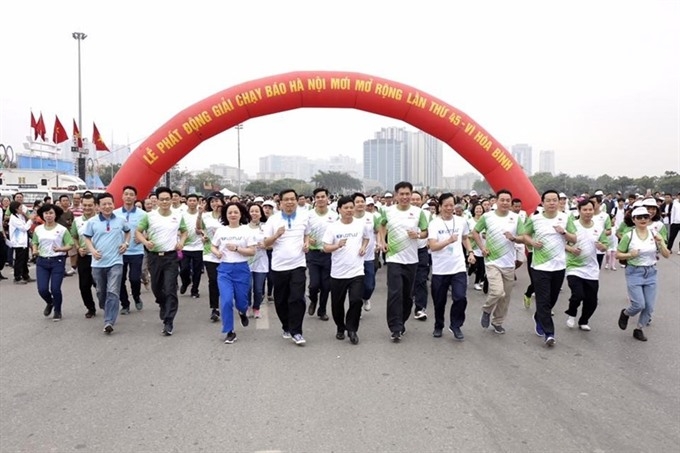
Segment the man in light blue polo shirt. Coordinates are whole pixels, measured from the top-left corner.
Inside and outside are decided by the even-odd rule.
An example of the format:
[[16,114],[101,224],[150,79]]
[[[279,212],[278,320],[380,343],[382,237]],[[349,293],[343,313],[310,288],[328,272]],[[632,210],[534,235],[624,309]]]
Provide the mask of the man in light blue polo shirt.
[[[137,310],[142,310],[143,304],[141,299],[142,269],[144,254],[144,247],[136,238],[132,238],[128,247],[123,256],[123,265],[121,279],[120,295],[121,309],[120,314],[125,315],[130,313],[130,299],[127,292],[125,283],[129,271],[130,289],[131,295]],[[127,223],[131,231],[135,231],[140,221],[146,214],[144,210],[136,207],[135,203],[137,199],[137,188],[128,185],[123,188],[123,206],[113,211],[114,216],[123,218]]]
[[87,247],[92,256],[91,264],[93,277],[96,283],[96,291],[100,306],[104,305],[105,316],[104,323],[104,330],[105,334],[111,334],[116,320],[120,303],[120,293],[123,263],[123,255],[128,249],[130,242],[130,228],[124,218],[113,214],[114,206],[113,196],[106,191],[97,197],[97,203],[100,213],[87,222],[84,235]]

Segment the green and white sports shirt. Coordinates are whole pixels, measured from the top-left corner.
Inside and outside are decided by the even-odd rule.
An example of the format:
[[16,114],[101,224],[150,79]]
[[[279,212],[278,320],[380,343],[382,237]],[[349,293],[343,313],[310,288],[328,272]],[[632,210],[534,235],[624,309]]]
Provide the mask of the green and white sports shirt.
[[553,218],[546,217],[544,213],[535,214],[529,217],[525,224],[524,233],[532,237],[533,240],[542,243],[542,247],[533,249],[532,268],[544,271],[554,271],[566,269],[566,237],[555,230],[555,226],[560,226],[569,233],[576,233],[576,228],[574,224],[573,217],[559,211]]

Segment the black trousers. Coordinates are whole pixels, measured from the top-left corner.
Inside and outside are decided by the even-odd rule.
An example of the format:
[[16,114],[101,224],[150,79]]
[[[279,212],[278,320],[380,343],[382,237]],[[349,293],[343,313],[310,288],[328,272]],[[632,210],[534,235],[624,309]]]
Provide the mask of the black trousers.
[[[83,299],[83,305],[90,311],[96,311],[94,304],[94,297],[92,294],[92,289],[95,285],[92,275],[92,255],[79,256],[78,257],[78,288],[80,291],[80,298]],[[103,310],[105,307],[99,307]]]
[[29,252],[27,247],[21,247],[17,248],[13,248],[14,252],[14,280],[17,281],[25,280],[29,280],[28,259]]
[[192,295],[199,295],[199,287],[201,279],[201,273],[203,266],[203,250],[193,251],[182,250],[183,257],[180,263],[180,275],[182,284],[187,286],[191,283],[191,288],[190,290]]
[[[94,299],[92,292],[92,288],[95,284],[92,274],[91,266],[92,256],[88,254],[84,256],[79,256],[77,263],[77,267],[79,284],[79,291],[84,304],[87,310],[92,312],[96,311]],[[99,308],[104,309],[104,306]]]
[[415,306],[414,311],[426,310],[427,306],[428,296],[427,285],[430,269],[430,255],[426,246],[422,248],[418,249],[418,261],[416,269],[416,274],[413,289],[413,297]]
[[596,310],[598,303],[599,280],[589,280],[576,276],[571,275],[567,277],[568,285],[571,291],[571,295],[569,301],[569,306],[565,313],[570,316],[576,317],[581,302],[583,302],[581,316],[578,321],[578,325],[587,325],[590,318]]
[[543,328],[546,335],[553,336],[555,332],[551,312],[557,301],[559,296],[560,290],[564,280],[565,273],[565,269],[554,271],[545,271],[532,269],[535,290],[536,304],[536,310],[535,317]]
[[307,253],[306,259],[309,276],[309,297],[312,302],[318,302],[318,315],[326,314],[327,308],[327,303],[329,296],[331,287],[330,283],[331,255],[332,254],[317,250],[312,250]]
[[388,327],[391,332],[401,332],[404,328],[404,324],[409,318],[413,302],[411,295],[417,268],[417,263],[409,264],[404,264],[387,262],[387,284],[388,288],[387,299],[387,321]]
[[[363,287],[363,276],[352,277],[354,278],[341,279],[331,278],[331,306],[333,319],[337,327],[337,332],[351,331],[356,332],[358,331],[363,303],[362,297]],[[349,301],[348,309],[345,315],[345,299],[348,295]]]
[[275,308],[282,326],[283,331],[290,332],[291,335],[302,334],[302,325],[306,307],[304,296],[306,279],[306,267],[299,267],[294,269],[282,271],[272,271],[272,275],[274,284],[274,292]]
[[669,225],[669,233],[667,247],[670,251],[671,250],[674,244],[675,240],[677,236],[680,231],[680,223],[672,223],[670,224]]
[[534,294],[533,269],[531,266],[532,262],[533,252],[528,252],[527,255],[527,270],[530,281],[530,283],[527,288],[525,292],[525,297],[530,297]]
[[211,309],[219,309],[219,290],[217,280],[217,268],[219,264],[214,262],[204,261],[205,268],[208,279],[208,285],[209,305]]
[[159,318],[166,324],[172,325],[178,309],[177,284],[177,279],[179,271],[177,253],[173,251],[160,255],[155,253],[149,252],[148,257],[149,270],[152,290],[156,302],[160,308]]

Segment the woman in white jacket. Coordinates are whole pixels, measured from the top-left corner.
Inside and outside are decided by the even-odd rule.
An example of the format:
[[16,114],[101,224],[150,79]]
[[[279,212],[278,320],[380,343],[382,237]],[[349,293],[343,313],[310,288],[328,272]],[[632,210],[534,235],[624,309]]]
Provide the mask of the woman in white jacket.
[[12,201],[9,206],[10,215],[9,222],[9,237],[10,245],[13,249],[15,254],[14,261],[14,284],[25,284],[34,280],[29,277],[28,264],[28,232],[32,224],[32,219],[28,219],[24,213],[24,208],[23,204],[17,201]]

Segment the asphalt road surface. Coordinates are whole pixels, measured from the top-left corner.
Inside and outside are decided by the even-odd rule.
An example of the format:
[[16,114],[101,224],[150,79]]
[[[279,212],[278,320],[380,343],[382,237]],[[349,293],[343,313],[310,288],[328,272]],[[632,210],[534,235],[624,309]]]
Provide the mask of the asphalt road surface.
[[524,310],[521,297],[528,280],[525,267],[519,269],[504,336],[480,328],[480,309],[485,295],[469,287],[465,341],[455,341],[449,331],[440,339],[432,338],[433,311],[426,322],[410,319],[404,339],[398,344],[391,343],[385,317],[385,269],[380,269],[372,311],[363,313],[357,346],[334,339],[335,324],[307,316],[303,325],[307,345],[301,348],[282,338],[280,326],[272,305],[263,307],[263,317],[244,328],[237,323],[238,342],[224,345],[219,324],[210,323],[206,279],[202,282],[200,300],[181,295],[174,336],[164,338],[151,292],[143,290],[144,310],[119,317],[113,335],[102,334],[103,314],[86,320],[75,276],[64,280],[65,299],[61,323],[44,318],[35,285],[13,285],[10,279],[0,282],[0,452],[272,452],[635,452],[680,451],[680,255],[660,262],[659,295],[652,325],[644,330],[650,341],[643,343],[632,338],[633,320],[625,333],[617,327],[618,312],[626,305],[624,271],[601,271],[600,305],[590,323],[592,332],[567,329],[565,322],[569,292],[566,282],[555,310],[557,345],[549,350],[533,332],[532,309]]

